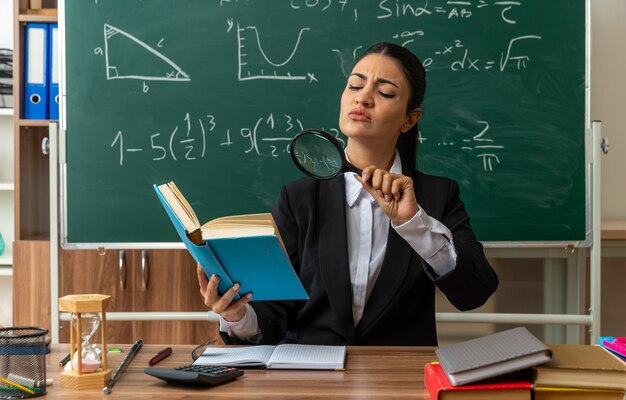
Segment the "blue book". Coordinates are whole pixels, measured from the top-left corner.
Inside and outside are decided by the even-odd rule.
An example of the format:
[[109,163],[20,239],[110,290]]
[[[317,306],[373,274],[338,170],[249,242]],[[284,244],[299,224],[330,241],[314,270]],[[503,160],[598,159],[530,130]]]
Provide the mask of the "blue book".
[[241,287],[239,293],[244,294],[249,292],[253,294],[252,300],[301,300],[309,298],[292,266],[283,245],[281,237],[270,213],[241,215],[218,218],[201,225],[192,208],[173,182],[160,185],[153,185],[156,193],[181,239],[193,257],[203,268],[207,277],[216,274],[220,279],[218,291],[221,295],[235,283],[239,283]]

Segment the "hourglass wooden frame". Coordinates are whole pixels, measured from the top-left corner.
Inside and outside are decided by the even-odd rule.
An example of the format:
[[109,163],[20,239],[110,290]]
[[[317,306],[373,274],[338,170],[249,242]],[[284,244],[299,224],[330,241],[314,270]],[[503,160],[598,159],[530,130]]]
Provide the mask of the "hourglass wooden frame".
[[[78,295],[70,295],[59,298],[59,311],[71,313],[76,316],[76,325],[72,324],[72,316],[70,320],[70,361],[71,369],[62,372],[60,378],[61,387],[76,389],[83,389],[100,388],[104,387],[111,377],[111,370],[107,369],[106,344],[106,310],[111,296],[98,294],[80,294]],[[100,371],[89,373],[83,373],[82,359],[82,320],[81,315],[84,313],[101,313],[101,325],[100,325],[102,341],[102,365]],[[77,361],[77,369],[74,369],[73,361],[75,354],[78,354]]]

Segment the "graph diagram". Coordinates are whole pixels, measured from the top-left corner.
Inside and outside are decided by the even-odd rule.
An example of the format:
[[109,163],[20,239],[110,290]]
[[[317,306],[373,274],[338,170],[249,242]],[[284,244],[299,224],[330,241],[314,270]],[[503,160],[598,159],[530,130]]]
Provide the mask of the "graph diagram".
[[[243,81],[259,79],[288,80],[303,80],[316,81],[315,75],[309,71],[300,71],[294,72],[290,70],[290,65],[294,60],[302,43],[305,32],[310,31],[310,28],[306,27],[300,29],[294,43],[291,48],[291,52],[286,56],[282,56],[280,60],[275,60],[279,57],[270,57],[261,40],[261,36],[256,26],[250,26],[242,27],[237,23],[238,66],[238,77],[239,81]],[[281,46],[285,46],[285,43],[280,43]]]

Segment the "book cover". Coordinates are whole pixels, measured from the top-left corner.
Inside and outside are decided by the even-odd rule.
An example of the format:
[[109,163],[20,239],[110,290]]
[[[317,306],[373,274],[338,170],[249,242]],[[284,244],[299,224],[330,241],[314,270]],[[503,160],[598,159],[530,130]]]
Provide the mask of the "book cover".
[[536,367],[535,385],[543,387],[561,387],[584,388],[613,389],[626,390],[626,364],[617,357],[599,346],[593,345],[554,344],[550,346],[554,356],[552,361],[544,365]]
[[626,338],[622,337],[602,336],[599,339],[599,345],[608,351],[609,351],[617,356],[622,360],[626,361]]
[[245,368],[290,369],[343,370],[345,366],[346,346],[309,345],[297,344],[281,344],[276,346],[270,345],[242,346],[238,347],[221,346],[209,347],[203,351],[202,355],[194,361],[193,365],[212,365]]
[[624,391],[620,390],[606,389],[580,388],[547,387],[546,387],[534,387],[534,400],[624,400]]
[[194,259],[202,266],[208,278],[214,273],[220,277],[218,292],[223,293],[229,289],[235,283],[239,283],[241,288],[239,293],[244,294],[251,292],[253,296],[252,300],[299,300],[309,298],[294,270],[278,236],[274,235],[228,237],[224,238],[215,237],[207,239],[198,244],[194,243],[181,220],[157,185],[153,185],[156,193],[181,239]]
[[524,327],[519,327],[455,344],[438,348],[436,353],[451,383],[456,386],[466,384],[543,364],[551,360],[551,350]]
[[471,400],[498,400],[502,399],[513,400],[530,400],[532,397],[532,383],[528,377],[524,374],[507,375],[476,383],[458,386],[453,386],[448,379],[440,364],[438,363],[430,363],[425,365],[424,370],[424,382],[432,400],[452,400],[456,399]]

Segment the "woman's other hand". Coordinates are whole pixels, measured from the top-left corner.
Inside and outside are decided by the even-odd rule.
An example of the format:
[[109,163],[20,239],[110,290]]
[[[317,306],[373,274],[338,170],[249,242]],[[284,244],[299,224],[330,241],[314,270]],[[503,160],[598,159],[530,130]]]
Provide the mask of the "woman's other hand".
[[379,169],[374,166],[370,166],[362,170],[362,176],[355,175],[356,178],[362,185],[373,197],[377,203],[386,214],[393,222],[397,226],[401,225],[411,219],[420,209],[415,197],[413,181],[410,177],[400,174],[395,174],[383,169]]
[[235,295],[239,292],[240,288],[238,283],[234,284],[228,291],[219,297],[218,291],[219,277],[214,274],[208,280],[201,265],[197,263],[197,270],[198,280],[200,288],[200,292],[204,300],[204,304],[227,321],[232,322],[240,321],[246,313],[247,309],[246,304],[253,298],[251,293],[242,296],[237,300],[233,302]]

